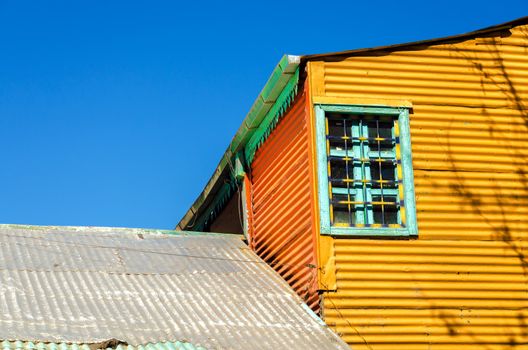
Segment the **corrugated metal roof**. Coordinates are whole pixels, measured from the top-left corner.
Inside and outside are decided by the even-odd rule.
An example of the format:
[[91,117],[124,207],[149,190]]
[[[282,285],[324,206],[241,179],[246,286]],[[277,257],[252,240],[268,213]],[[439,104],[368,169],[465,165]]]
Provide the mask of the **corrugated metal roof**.
[[[57,343],[45,343],[39,342],[35,343],[31,342],[13,341],[3,341],[0,345],[3,350],[94,350],[96,347],[92,344],[79,344]],[[193,345],[186,342],[164,342],[160,343],[152,343],[136,346],[119,344],[115,346],[103,347],[100,349],[111,350],[109,349],[118,350],[206,350],[205,348]]]
[[0,225],[0,339],[50,343],[94,344],[113,339],[135,346],[142,344],[179,341],[214,349],[324,349],[347,348],[341,340],[307,310],[304,304],[283,280],[245,245],[238,236],[174,232],[167,234],[147,230],[102,228],[43,227]]

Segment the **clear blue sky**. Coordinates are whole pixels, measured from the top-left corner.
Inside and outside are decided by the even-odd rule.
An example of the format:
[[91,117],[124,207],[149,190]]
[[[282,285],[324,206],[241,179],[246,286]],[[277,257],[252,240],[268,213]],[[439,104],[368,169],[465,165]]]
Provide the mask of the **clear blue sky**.
[[326,1],[321,3],[309,1],[184,2],[168,1],[0,1],[0,223],[55,225],[80,225],[173,228],[203,188],[228,144],[275,65],[284,53],[297,54],[320,53],[427,39],[466,32],[528,15],[528,1],[473,1]]

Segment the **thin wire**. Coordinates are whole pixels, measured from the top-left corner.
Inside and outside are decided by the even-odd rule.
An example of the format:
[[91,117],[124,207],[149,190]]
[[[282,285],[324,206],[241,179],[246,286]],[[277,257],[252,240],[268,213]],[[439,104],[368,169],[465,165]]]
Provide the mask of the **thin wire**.
[[[352,328],[356,333],[363,341],[366,346],[370,349],[373,350],[373,349],[368,342],[365,337],[363,337],[357,328],[353,326],[349,320],[342,314],[339,308],[333,301],[331,297],[326,298],[329,300],[332,305],[334,309],[338,314],[340,318],[346,321],[350,328]],[[328,286],[323,282],[321,280],[321,283],[326,290],[330,290]]]
[[[263,260],[252,260],[240,259],[226,258],[184,254],[141,249],[124,247],[100,245],[96,244],[70,242],[50,239],[42,237],[34,237],[18,235],[3,234],[7,237],[18,238],[22,238],[40,241],[63,244],[74,247],[83,247],[107,249],[117,249],[121,251],[127,251],[143,253],[148,253],[160,255],[184,257],[189,258],[208,260],[223,261],[244,262],[256,264],[278,265],[278,263],[268,263]],[[295,267],[306,267],[306,264],[281,264],[282,266]],[[188,236],[179,236],[182,237],[190,237]],[[15,244],[24,245],[20,243]],[[167,237],[171,237],[168,234]]]

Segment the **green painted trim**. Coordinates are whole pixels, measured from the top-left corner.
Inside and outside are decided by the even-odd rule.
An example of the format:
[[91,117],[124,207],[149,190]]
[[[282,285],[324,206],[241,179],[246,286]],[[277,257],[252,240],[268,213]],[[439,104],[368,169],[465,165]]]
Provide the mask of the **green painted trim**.
[[[314,107],[316,119],[315,123],[318,181],[318,196],[320,211],[320,232],[324,235],[363,237],[395,237],[418,236],[416,217],[415,197],[409,120],[409,110],[405,108],[378,106],[334,105],[315,104]],[[406,228],[389,228],[357,227],[353,228],[341,227],[332,227],[330,221],[330,207],[329,202],[327,157],[325,111],[358,114],[374,114],[397,115],[399,131],[402,170],[403,178],[406,224]]]
[[248,189],[246,185],[246,182],[242,182],[241,192],[240,196],[241,196],[242,209],[243,213],[243,227],[244,235],[245,239],[249,241],[250,237],[249,236],[249,223],[248,210],[248,206],[246,201],[246,197],[248,193]]
[[[207,184],[201,193],[177,225],[176,229],[181,230],[190,229],[195,230],[195,227],[187,227],[197,219],[197,216],[202,216],[204,212],[204,205],[210,196],[217,196],[217,192],[213,192],[219,182],[228,180],[225,171],[228,164],[234,164],[236,154],[244,150],[247,143],[258,129],[270,110],[275,104],[277,100],[294,75],[298,77],[297,70],[300,63],[300,56],[285,55],[281,59],[273,71],[270,77],[252,106],[249,112],[232,140]],[[235,177],[235,174],[230,174],[231,177]]]
[[298,68],[289,80],[278,97],[275,102],[259,125],[246,145],[245,150],[246,161],[248,165],[251,165],[256,152],[268,137],[278,124],[279,120],[284,114],[293,101],[297,93],[297,89],[299,78],[299,71]]
[[329,232],[320,232],[324,235],[349,236],[371,237],[382,236],[398,237],[407,236],[413,236],[410,232],[409,228],[382,228],[362,227],[358,228],[338,227],[331,227]]
[[401,108],[398,122],[400,137],[400,145],[404,192],[404,197],[406,212],[406,217],[407,227],[409,231],[409,235],[415,236],[418,235],[417,219],[416,214],[416,204],[413,169],[412,156],[411,139],[409,117],[409,110],[406,108]]
[[342,105],[328,105],[320,104],[321,108],[325,111],[330,112],[340,112],[358,114],[370,114],[374,115],[378,114],[393,115],[401,115],[400,108],[390,107],[386,107],[377,105],[373,106]]
[[279,62],[251,108],[243,123],[249,129],[257,129],[261,122],[273,105],[282,91],[283,87],[287,84],[292,74],[294,74],[297,69],[301,59],[297,56],[284,55]]
[[237,184],[235,183],[236,179],[231,179],[231,181],[224,183],[217,193],[216,191],[213,201],[206,208],[201,215],[199,215],[195,223],[192,227],[189,227],[190,230],[197,231],[204,231],[208,229],[210,225],[214,220],[220,213],[227,203],[235,191]]
[[320,230],[322,234],[329,234],[331,229],[329,199],[328,182],[328,174],[326,148],[327,148],[326,141],[325,111],[321,105],[315,105],[316,129],[316,144],[318,179],[318,193],[320,213]]
[[183,230],[190,229],[194,230],[193,226],[192,228],[187,226],[197,220],[196,216],[200,214],[199,211],[203,206],[206,200],[219,180],[221,179],[223,171],[229,162],[228,161],[232,155],[228,149],[221,159],[219,163],[212,176],[201,193],[190,208],[183,217],[174,229],[179,230]]
[[245,171],[245,167],[244,165],[242,152],[238,152],[235,158],[234,167],[234,178],[240,183],[243,179],[246,173]]

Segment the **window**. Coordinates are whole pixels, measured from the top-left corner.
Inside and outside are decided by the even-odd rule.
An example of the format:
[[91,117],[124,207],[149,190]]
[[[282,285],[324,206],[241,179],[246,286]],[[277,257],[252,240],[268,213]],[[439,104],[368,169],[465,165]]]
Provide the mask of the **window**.
[[334,105],[315,105],[316,115],[319,181],[319,197],[321,212],[321,233],[367,236],[408,236],[417,234],[415,210],[411,151],[408,118],[408,110],[404,108],[374,107]]

